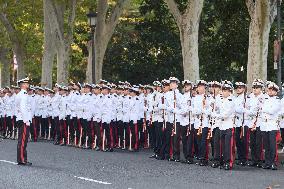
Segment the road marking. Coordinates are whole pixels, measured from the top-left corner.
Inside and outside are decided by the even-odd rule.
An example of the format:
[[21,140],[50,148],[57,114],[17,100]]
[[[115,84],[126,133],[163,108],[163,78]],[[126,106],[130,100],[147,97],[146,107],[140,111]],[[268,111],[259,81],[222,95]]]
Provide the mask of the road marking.
[[17,165],[17,163],[15,162],[13,162],[5,160],[0,160],[0,162],[9,163],[10,164]]
[[83,180],[97,183],[106,185],[110,185],[113,183],[110,183],[102,181],[92,179],[83,177],[79,177],[75,176],[73,177]]

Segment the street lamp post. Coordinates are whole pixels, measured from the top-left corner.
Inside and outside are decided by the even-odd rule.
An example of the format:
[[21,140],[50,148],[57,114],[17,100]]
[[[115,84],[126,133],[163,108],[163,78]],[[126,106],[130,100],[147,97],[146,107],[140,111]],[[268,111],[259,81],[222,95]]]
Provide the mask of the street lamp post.
[[281,61],[282,63],[281,56],[282,58],[281,53],[281,0],[278,0],[277,3],[277,32],[278,48],[278,64],[277,69],[278,67],[277,72],[277,85],[278,85],[280,90],[279,95],[282,96],[282,87],[281,80],[282,82],[282,77],[281,70],[282,72],[281,65]]
[[95,83],[95,70],[96,72],[95,65],[95,44],[94,46],[95,40],[95,33],[97,17],[97,13],[95,12],[91,9],[89,9],[89,13],[87,14],[89,25],[91,29],[90,36],[91,34],[91,48],[92,58],[91,62],[92,62],[91,68],[92,78],[92,82]]

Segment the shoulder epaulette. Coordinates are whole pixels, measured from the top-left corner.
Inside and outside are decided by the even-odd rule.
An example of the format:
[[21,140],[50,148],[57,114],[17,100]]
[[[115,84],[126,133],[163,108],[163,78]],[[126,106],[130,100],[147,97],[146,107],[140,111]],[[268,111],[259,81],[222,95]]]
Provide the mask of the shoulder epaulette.
[[108,98],[111,98],[109,95]]
[[229,97],[228,101],[232,101],[231,97],[230,99]]

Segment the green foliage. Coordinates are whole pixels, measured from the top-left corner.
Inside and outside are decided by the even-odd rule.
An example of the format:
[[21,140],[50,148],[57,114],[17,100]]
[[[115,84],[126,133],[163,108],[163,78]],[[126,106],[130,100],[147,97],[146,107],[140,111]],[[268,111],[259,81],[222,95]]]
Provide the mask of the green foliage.
[[[132,0],[129,4],[120,22],[117,27],[106,52],[103,73],[103,77],[112,81],[125,80],[135,83],[148,83],[154,80],[166,78],[173,75],[183,79],[181,48],[179,38],[179,32],[174,20],[163,0]],[[212,0],[204,2],[204,8],[201,17],[199,35],[199,47],[200,73],[202,78],[208,80],[222,80],[227,79],[235,81],[239,80],[246,81],[246,69],[249,33],[249,26],[250,20],[244,0]],[[26,59],[25,66],[27,73],[31,75],[35,84],[39,83],[41,78],[41,66],[43,47],[43,2],[36,0],[23,0],[19,1],[0,1],[1,11],[5,12],[15,28],[20,39],[25,48]],[[79,1],[76,10],[76,15],[74,33],[74,41],[72,45],[72,54],[71,61],[68,68],[69,72],[70,80],[84,82],[87,64],[88,51],[86,46],[90,38],[90,29],[88,25],[86,14],[90,8],[96,9],[96,3],[92,0]],[[268,59],[268,79],[275,80],[276,76],[273,67],[273,43],[276,33],[276,23],[272,26],[270,37]],[[9,40],[6,32],[0,24],[0,35],[1,45],[11,49],[12,45]],[[188,0],[176,0],[180,11],[183,12],[188,5]],[[56,83],[56,68],[54,65],[53,79]],[[243,66],[244,71],[240,72]],[[12,60],[12,53],[10,57]]]

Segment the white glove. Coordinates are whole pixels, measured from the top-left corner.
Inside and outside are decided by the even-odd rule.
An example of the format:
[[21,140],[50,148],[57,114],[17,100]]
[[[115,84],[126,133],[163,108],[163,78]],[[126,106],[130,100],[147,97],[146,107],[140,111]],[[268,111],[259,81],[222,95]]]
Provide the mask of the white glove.
[[207,113],[205,109],[202,109],[201,113],[204,114],[206,114]]
[[161,104],[159,107],[161,108],[159,109],[166,109],[166,108],[165,104]]
[[222,119],[224,117],[219,114],[217,114],[216,117],[218,119]]
[[214,112],[212,112],[211,115],[212,118],[216,118],[217,116],[218,115]]

